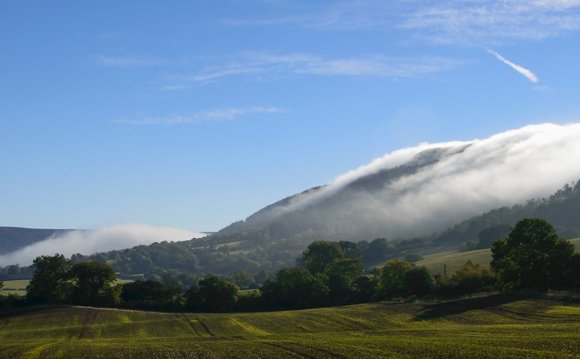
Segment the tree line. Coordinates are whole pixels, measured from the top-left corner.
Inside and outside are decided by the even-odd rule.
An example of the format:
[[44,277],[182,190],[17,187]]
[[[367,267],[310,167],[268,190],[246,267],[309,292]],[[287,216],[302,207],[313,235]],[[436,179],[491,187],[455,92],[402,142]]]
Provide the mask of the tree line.
[[[125,283],[118,283],[113,268],[105,263],[91,261],[74,264],[62,255],[42,256],[35,259],[33,266],[35,270],[24,304],[57,303],[153,310],[184,311],[207,311],[212,312],[293,309],[361,303],[397,298],[452,297],[480,291],[526,289],[542,290],[551,289],[580,289],[580,255],[575,253],[573,244],[559,237],[554,227],[544,220],[531,218],[519,221],[505,238],[492,242],[492,260],[490,270],[469,262],[449,277],[438,275],[432,276],[427,269],[402,259],[393,259],[381,267],[365,269],[365,252],[361,251],[361,243],[320,241],[313,242],[304,250],[295,267],[281,269],[254,290],[242,290],[233,280],[213,275],[204,276],[187,287],[174,276],[166,276],[157,280],[141,280]],[[238,280],[244,280],[243,272],[238,272]]]

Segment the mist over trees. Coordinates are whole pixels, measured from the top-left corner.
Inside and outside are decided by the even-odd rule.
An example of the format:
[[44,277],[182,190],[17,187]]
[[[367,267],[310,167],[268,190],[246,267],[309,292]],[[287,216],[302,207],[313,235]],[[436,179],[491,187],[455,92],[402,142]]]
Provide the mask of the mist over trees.
[[[532,289],[541,291],[549,289],[580,289],[580,254],[575,254],[573,245],[567,240],[560,238],[552,225],[543,219],[528,218],[520,221],[511,229],[507,237],[493,242],[491,269],[483,269],[469,261],[449,277],[431,274],[426,268],[401,259],[393,259],[378,267],[365,269],[362,249],[369,249],[366,245],[360,246],[352,242],[316,241],[308,245],[296,262],[297,266],[280,269],[255,290],[243,291],[230,279],[214,275],[205,275],[187,286],[175,276],[167,274],[155,280],[136,281],[118,285],[113,268],[107,264],[92,261],[73,264],[62,255],[42,256],[35,259],[34,276],[30,283],[27,301],[19,304],[64,303],[152,310],[214,312],[296,309],[339,305],[405,298],[412,300],[418,298],[446,298],[492,290]],[[235,277],[242,281],[248,281],[247,273],[238,272]],[[15,304],[13,298],[0,300],[2,306]]]

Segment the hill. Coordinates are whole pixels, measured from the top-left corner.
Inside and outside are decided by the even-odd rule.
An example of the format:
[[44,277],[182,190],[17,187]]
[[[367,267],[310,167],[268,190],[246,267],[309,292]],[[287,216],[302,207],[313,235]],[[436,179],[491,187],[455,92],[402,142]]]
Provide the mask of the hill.
[[[239,230],[242,224],[235,224],[215,234],[204,238],[180,242],[163,242],[121,250],[97,254],[89,257],[77,255],[72,258],[76,260],[94,259],[110,263],[119,272],[124,275],[140,275],[149,276],[173,271],[179,273],[213,273],[227,275],[240,270],[255,274],[262,270],[272,271],[285,266],[292,266],[310,241],[306,237],[299,239],[274,236],[269,230],[258,227],[252,230]],[[555,224],[561,235],[570,238],[580,236],[580,182],[574,185],[566,185],[551,196],[544,199],[530,201],[526,204],[499,208],[464,221],[442,232],[408,240],[392,240],[386,250],[386,258],[402,257],[410,253],[418,253],[424,256],[439,254],[443,252],[452,253],[465,250],[466,243],[478,241],[478,235],[482,230],[500,225],[510,225],[527,216],[543,217]],[[360,236],[359,241],[372,239]],[[329,239],[324,236],[317,239]]]
[[66,232],[69,230],[59,229],[37,229],[14,227],[0,227],[0,255],[12,252],[37,242],[43,241],[56,234],[61,234]]
[[212,314],[186,313],[159,313],[74,307],[37,308],[26,312],[0,314],[0,358],[30,357],[103,358],[149,357],[162,358],[220,357],[237,358],[291,357],[308,358],[411,358],[415,357],[494,358],[534,358],[577,357],[580,353],[580,306],[566,301],[505,294],[435,303],[380,303],[306,310],[262,313]]

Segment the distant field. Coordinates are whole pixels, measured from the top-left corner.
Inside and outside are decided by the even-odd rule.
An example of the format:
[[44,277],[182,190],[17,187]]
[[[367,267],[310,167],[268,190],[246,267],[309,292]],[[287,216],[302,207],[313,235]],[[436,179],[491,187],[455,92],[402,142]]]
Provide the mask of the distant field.
[[22,296],[26,295],[26,288],[29,282],[29,280],[7,280],[2,283],[4,283],[4,287],[0,290],[0,295],[3,295],[14,294]]
[[[478,264],[482,267],[489,267],[491,260],[491,253],[489,249],[480,250],[440,255],[435,254],[427,257],[423,260],[417,262],[417,265],[424,266],[433,274],[443,274],[444,265],[447,265],[447,275],[450,276],[455,271],[464,265],[467,261],[471,260],[474,264]],[[570,241],[576,245],[576,252],[580,253],[580,238],[577,238]]]
[[[31,280],[26,279],[24,280],[4,280],[4,287],[0,291],[0,295],[15,294],[21,296],[26,296],[26,288]],[[124,283],[133,282],[133,280],[117,279],[117,283],[123,284]]]
[[18,314],[0,315],[0,358],[221,358],[276,358],[285,357],[310,358],[577,358],[580,354],[580,305],[551,300],[498,295],[489,297],[466,299],[433,304],[425,303],[396,304],[380,303],[297,311],[232,314],[161,313],[74,307],[39,308]]

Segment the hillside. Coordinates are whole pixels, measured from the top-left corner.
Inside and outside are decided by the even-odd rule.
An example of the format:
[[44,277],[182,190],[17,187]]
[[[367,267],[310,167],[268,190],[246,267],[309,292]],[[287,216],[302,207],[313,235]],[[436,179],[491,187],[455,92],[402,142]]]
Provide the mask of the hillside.
[[[204,238],[180,242],[164,242],[94,255],[89,257],[77,255],[73,260],[83,260],[90,258],[110,263],[116,270],[124,275],[150,275],[173,271],[193,274],[214,273],[228,276],[235,271],[242,270],[255,274],[262,270],[272,271],[281,267],[293,265],[311,239],[307,237],[296,238],[276,237],[269,230],[257,227],[252,230],[240,230],[246,224],[235,224],[218,233]],[[561,234],[568,238],[578,237],[580,225],[580,184],[572,186],[567,185],[546,199],[530,201],[526,204],[500,208],[472,218],[454,226],[443,232],[409,240],[391,241],[387,256],[391,258],[402,257],[409,253],[419,253],[424,256],[446,252],[455,252],[466,249],[466,243],[477,241],[479,232],[484,229],[502,224],[510,225],[527,216],[543,216],[556,225]],[[358,240],[369,240],[373,239],[361,236]],[[317,239],[329,239],[320,235]]]
[[15,251],[34,243],[47,239],[55,234],[59,234],[69,231],[62,229],[37,229],[14,227],[0,227],[0,255]]
[[580,305],[563,301],[510,295],[494,295],[487,297],[466,299],[437,303],[381,303],[286,312],[228,314],[160,313],[75,307],[38,308],[27,312],[0,315],[0,358],[27,357],[31,358],[48,357],[85,358],[99,357],[112,358],[142,357],[171,358],[199,357],[210,358],[255,358],[291,356],[301,358],[411,358],[415,357],[494,358],[534,358],[577,357],[580,353]]
[[[456,270],[460,268],[469,261],[475,264],[479,265],[483,268],[488,268],[491,261],[491,253],[490,249],[481,249],[472,251],[435,254],[426,256],[426,258],[415,263],[420,266],[425,266],[433,275],[438,274],[443,275],[444,266],[446,266],[447,271],[447,275],[452,275]],[[577,253],[580,253],[580,238],[575,239],[569,240],[575,245]]]
[[529,200],[527,203],[510,207],[502,207],[469,219],[458,224],[437,235],[433,242],[438,245],[451,244],[463,244],[469,242],[475,243],[479,241],[479,234],[483,229],[501,226],[511,226],[521,219],[528,217],[543,218],[555,226],[561,236],[565,238],[572,238],[580,236],[580,180],[574,184],[565,186],[547,198]]

